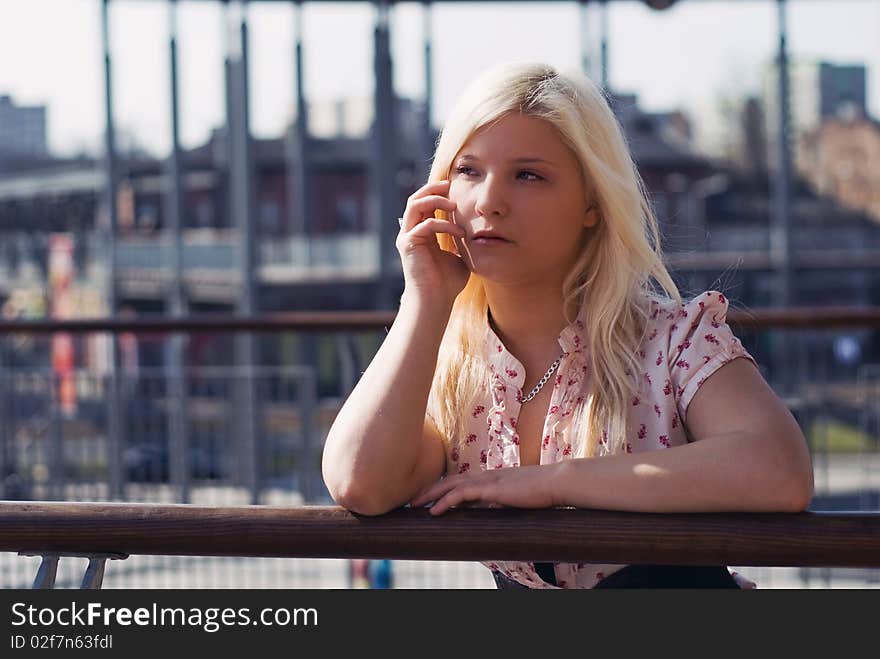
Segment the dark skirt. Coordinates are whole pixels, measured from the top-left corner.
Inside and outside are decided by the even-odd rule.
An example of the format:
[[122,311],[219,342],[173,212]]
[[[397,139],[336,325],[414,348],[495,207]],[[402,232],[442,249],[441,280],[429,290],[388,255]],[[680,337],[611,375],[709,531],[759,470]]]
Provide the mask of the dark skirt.
[[[696,589],[713,588],[740,588],[725,566],[630,565],[599,581],[595,588],[664,588],[671,589],[692,588]],[[528,589],[530,588],[498,572],[493,570],[492,574],[498,589]],[[556,585],[552,563],[535,563],[535,569],[544,581],[552,585]]]

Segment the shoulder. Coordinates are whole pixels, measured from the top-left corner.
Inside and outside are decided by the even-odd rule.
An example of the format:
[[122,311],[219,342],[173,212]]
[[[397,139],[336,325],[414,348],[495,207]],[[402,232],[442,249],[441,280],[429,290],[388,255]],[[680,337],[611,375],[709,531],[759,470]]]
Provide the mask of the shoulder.
[[651,333],[655,335],[660,334],[669,338],[669,350],[678,348],[680,351],[682,342],[693,335],[696,330],[721,330],[725,326],[730,301],[724,294],[716,290],[707,290],[689,299],[683,299],[681,303],[671,299],[652,299],[648,321]]
[[683,315],[694,314],[698,316],[709,313],[718,315],[717,322],[723,322],[729,306],[729,300],[723,293],[716,290],[707,290],[685,302],[682,306],[683,311]]
[[696,364],[704,364],[719,355],[745,354],[741,343],[727,323],[729,301],[725,294],[716,290],[707,290],[687,300],[659,299],[652,300],[645,339],[654,343],[654,353],[658,367],[664,360],[671,370],[682,367],[690,371]]
[[680,325],[680,319],[689,319],[693,321],[708,312],[716,315],[718,322],[722,322],[729,306],[729,300],[722,292],[715,290],[707,290],[689,299],[682,299],[681,304],[674,299],[653,297],[649,301],[649,320],[653,321],[658,325],[664,325],[669,326]]

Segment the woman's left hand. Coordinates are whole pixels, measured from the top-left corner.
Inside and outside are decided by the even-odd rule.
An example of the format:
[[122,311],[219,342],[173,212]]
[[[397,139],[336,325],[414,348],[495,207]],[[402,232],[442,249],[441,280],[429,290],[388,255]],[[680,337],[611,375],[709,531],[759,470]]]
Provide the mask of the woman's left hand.
[[[487,507],[550,508],[556,506],[550,484],[553,480],[552,465],[509,468],[465,473],[448,476],[424,490],[409,502],[413,508],[424,506],[433,500],[433,505],[430,509],[431,515],[439,515],[450,508],[459,506],[476,507]],[[730,575],[741,589],[756,589],[757,584],[732,570]]]
[[553,477],[550,466],[534,466],[505,468],[452,475],[444,478],[417,495],[409,504],[413,507],[420,507],[431,501],[435,501],[430,510],[432,514],[438,515],[453,507],[464,505],[475,507],[549,508],[554,506],[551,484]]

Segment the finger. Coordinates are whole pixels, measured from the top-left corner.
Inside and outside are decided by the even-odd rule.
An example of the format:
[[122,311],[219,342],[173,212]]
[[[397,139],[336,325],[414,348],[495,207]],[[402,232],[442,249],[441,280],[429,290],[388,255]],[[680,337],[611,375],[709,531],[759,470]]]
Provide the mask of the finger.
[[454,486],[448,482],[448,478],[437,483],[433,484],[426,489],[419,493],[410,501],[410,505],[414,507],[422,506],[429,502],[437,499]]
[[439,190],[446,190],[450,185],[450,179],[442,179],[440,180],[430,181],[426,183],[420,188],[415,191],[408,199],[415,199],[425,194]]
[[[453,222],[430,215],[423,215],[419,212],[413,220],[406,212],[398,221],[401,233],[407,233],[419,227],[426,222],[441,222],[444,224],[461,230],[462,239],[466,234],[463,229]],[[436,210],[435,213],[440,214],[441,210]]]
[[[419,203],[425,203],[421,201],[432,196],[448,200],[448,194],[450,187],[450,181],[444,180],[425,185],[409,196],[407,199],[405,212]],[[425,215],[433,215],[430,212]]]
[[429,509],[430,514],[434,516],[442,514],[448,510],[450,506],[446,501],[446,499],[442,499],[435,502]]
[[440,499],[433,504],[429,509],[432,515],[440,515],[452,508],[469,508],[492,507],[490,503],[481,498],[471,499],[464,498],[460,501],[456,500],[461,497],[454,497],[448,496]]
[[461,474],[452,474],[444,477],[440,480],[430,485],[422,491],[418,493],[411,499],[410,504],[414,506],[422,505],[430,501],[437,501],[452,491],[458,489],[478,492],[483,490],[485,486],[479,484],[484,482],[484,475],[480,474],[463,473]]
[[444,213],[454,211],[456,207],[455,202],[444,196],[438,195],[430,195],[416,199],[411,199],[408,203],[402,217],[404,221],[402,227],[404,230],[408,230],[429,218],[434,219],[437,213]]
[[454,235],[452,236],[462,238],[466,235],[464,229],[445,220],[433,219],[428,219],[421,222],[408,232],[408,236],[427,238],[437,233],[444,233]]
[[445,195],[433,194],[408,201],[407,208],[422,211],[425,216],[435,216],[435,211],[444,212],[455,210],[456,205],[455,202]]
[[454,489],[459,481],[453,476],[445,478],[438,482],[433,484],[428,488],[419,494],[411,501],[411,505],[416,506],[421,506],[431,502],[435,502]]
[[421,507],[434,500],[436,496],[432,494],[423,494],[425,495],[420,495],[414,498],[410,501],[410,507]]
[[429,510],[434,515],[442,514],[450,506],[445,502],[448,502],[448,494],[454,490],[454,488],[445,488],[445,490],[440,490],[433,493],[426,493],[426,495],[420,498],[420,505],[431,502]]
[[482,500],[481,488],[473,485],[468,486],[460,486],[451,490],[435,502],[431,509],[432,514],[441,514],[450,508],[460,505],[467,502],[474,502]]
[[410,230],[411,235],[428,235],[431,233],[448,233],[454,236],[464,238],[466,231],[461,227],[449,221],[435,218],[429,218],[421,221]]

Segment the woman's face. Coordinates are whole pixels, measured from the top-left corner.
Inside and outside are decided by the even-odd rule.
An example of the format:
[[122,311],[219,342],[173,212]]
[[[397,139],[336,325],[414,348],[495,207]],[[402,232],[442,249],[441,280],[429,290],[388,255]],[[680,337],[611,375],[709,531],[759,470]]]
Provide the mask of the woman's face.
[[[490,281],[518,285],[546,282],[555,286],[560,285],[583,247],[588,228],[596,224],[598,215],[587,201],[577,159],[561,140],[550,124],[538,118],[510,113],[495,124],[478,130],[456,155],[451,165],[449,198],[456,203],[455,222],[466,230],[466,237],[456,244],[471,271]],[[488,232],[497,237],[481,238],[481,232]]]

